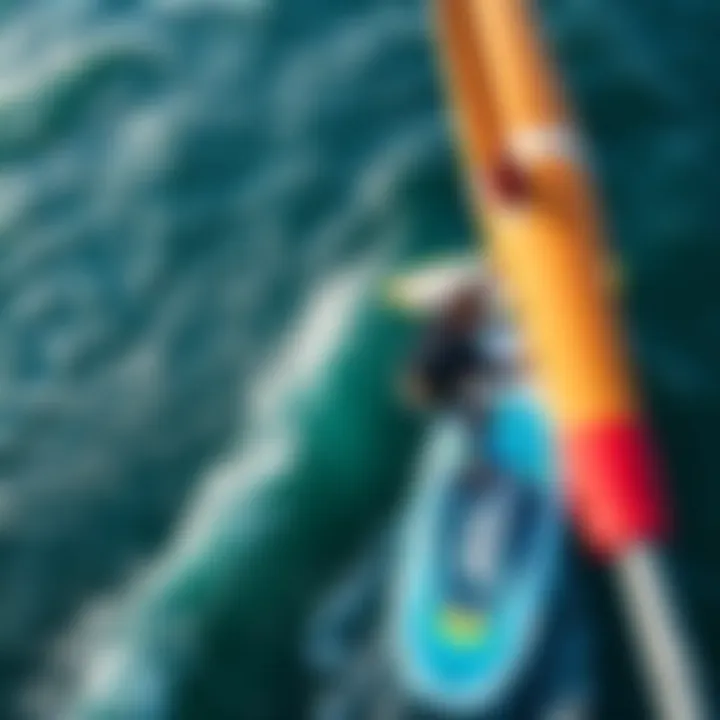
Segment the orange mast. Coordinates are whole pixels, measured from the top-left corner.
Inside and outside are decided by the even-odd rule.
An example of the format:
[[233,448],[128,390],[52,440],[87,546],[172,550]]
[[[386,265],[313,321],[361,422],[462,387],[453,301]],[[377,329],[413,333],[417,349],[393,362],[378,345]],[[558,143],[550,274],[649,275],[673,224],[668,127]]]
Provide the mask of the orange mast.
[[575,134],[518,0],[444,0],[438,6],[449,84],[478,208],[483,207],[491,254],[510,290],[559,435],[571,480],[568,494],[585,534],[597,550],[612,554],[636,538],[659,537],[667,529],[667,517],[659,493],[656,467],[650,450],[606,287],[600,226],[589,182],[580,159]]

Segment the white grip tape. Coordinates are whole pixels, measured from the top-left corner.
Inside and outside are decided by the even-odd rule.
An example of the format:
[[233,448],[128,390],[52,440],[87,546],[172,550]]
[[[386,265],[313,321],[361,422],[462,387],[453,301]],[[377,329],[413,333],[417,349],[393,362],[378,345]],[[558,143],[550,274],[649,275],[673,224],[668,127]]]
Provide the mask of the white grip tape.
[[531,163],[549,159],[560,159],[579,164],[583,162],[583,153],[580,139],[572,127],[568,125],[558,125],[554,126],[531,128],[513,133],[509,141],[509,148],[513,157],[524,163]]

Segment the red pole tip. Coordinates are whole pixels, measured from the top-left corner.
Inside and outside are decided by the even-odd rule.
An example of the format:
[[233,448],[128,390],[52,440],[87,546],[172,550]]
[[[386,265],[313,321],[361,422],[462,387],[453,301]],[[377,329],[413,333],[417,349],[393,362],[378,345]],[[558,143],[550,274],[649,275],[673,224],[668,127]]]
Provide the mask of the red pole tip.
[[592,547],[602,555],[610,558],[615,557],[637,542],[656,542],[664,540],[671,530],[671,519],[663,488],[662,471],[645,430],[639,423],[631,421],[610,421],[577,428],[563,433],[562,446],[569,483],[569,500],[580,530]]

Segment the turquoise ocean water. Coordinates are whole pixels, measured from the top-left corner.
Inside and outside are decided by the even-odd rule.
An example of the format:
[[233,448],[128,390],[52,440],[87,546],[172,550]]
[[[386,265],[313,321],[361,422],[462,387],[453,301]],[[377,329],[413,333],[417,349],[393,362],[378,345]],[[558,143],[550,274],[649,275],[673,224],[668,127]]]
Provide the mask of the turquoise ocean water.
[[[413,330],[378,302],[383,276],[414,258],[465,246],[470,231],[434,65],[427,6],[415,0],[339,2],[312,0],[5,0],[0,7],[0,707],[7,718],[55,718],[84,667],[96,668],[85,694],[110,694],[124,656],[134,668],[162,668],[161,696],[175,698],[174,716],[193,718],[301,718],[307,686],[296,657],[298,629],[317,593],[394,507],[419,442],[419,423],[402,412],[391,393],[391,379]],[[720,664],[720,586],[716,570],[720,548],[720,455],[716,451],[720,420],[720,99],[720,9],[708,0],[542,0],[536,5],[587,137],[624,279],[623,310],[651,416],[667,459],[679,516],[678,571],[711,666]],[[585,577],[598,603],[604,717],[632,717],[635,687],[604,574],[588,564]]]

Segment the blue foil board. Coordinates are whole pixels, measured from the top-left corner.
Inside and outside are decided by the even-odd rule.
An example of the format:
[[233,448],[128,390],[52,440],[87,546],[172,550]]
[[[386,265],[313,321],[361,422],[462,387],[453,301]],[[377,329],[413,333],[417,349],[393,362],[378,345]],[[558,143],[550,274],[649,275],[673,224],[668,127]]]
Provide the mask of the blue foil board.
[[[405,693],[416,701],[447,711],[482,711],[499,707],[511,694],[533,658],[544,629],[563,558],[563,532],[551,434],[542,412],[531,392],[518,386],[501,393],[481,431],[452,416],[437,420],[419,463],[417,492],[408,509],[400,547],[399,568],[390,617],[391,656]],[[513,497],[524,500],[499,517],[499,509],[509,505],[490,501],[495,492],[466,479],[474,457],[482,457],[499,479],[498,488],[512,487]],[[454,570],[455,564],[462,565],[465,557],[471,565],[479,558],[482,571],[469,573],[473,580],[463,583],[463,572]],[[461,528],[473,525],[477,527],[464,538]]]

